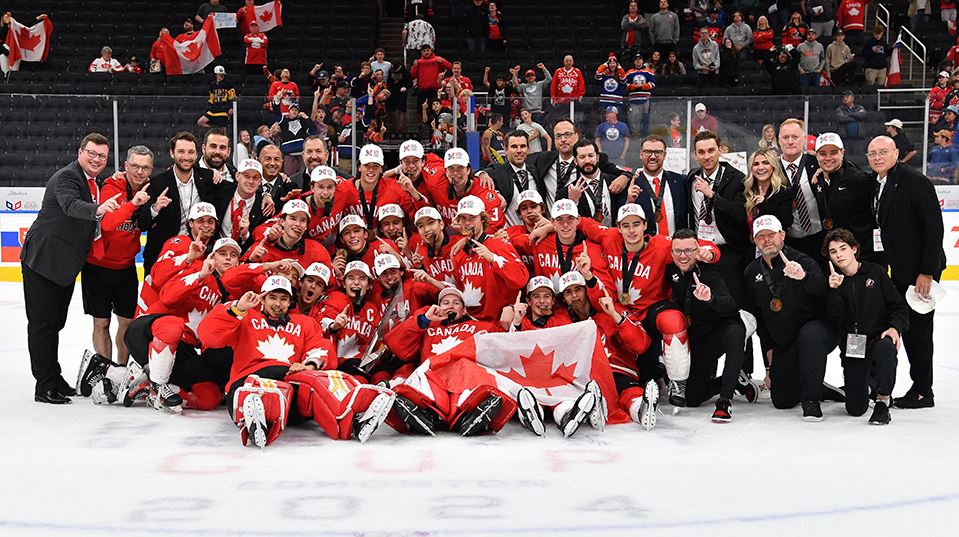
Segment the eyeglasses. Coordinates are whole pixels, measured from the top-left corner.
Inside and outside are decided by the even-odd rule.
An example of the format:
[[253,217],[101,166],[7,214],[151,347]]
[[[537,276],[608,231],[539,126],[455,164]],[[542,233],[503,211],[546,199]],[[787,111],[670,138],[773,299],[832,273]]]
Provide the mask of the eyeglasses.
[[562,133],[555,133],[555,138],[558,139],[565,139],[573,137],[575,133],[571,132],[566,132]]
[[642,150],[641,153],[644,156],[661,156],[665,155],[666,152],[663,150]]
[[872,159],[878,156],[884,157],[890,154],[891,150],[887,149],[884,149],[876,151],[871,151],[866,153],[867,158]]
[[85,149],[81,149],[81,151],[85,152],[91,160],[107,160],[109,154],[102,154],[92,150]]
[[672,249],[672,254],[677,257],[690,256],[694,255],[698,250],[698,248],[689,248],[685,249]]
[[125,166],[127,170],[131,171],[140,172],[147,172],[152,171],[153,167],[152,165],[141,165],[131,164],[127,163]]

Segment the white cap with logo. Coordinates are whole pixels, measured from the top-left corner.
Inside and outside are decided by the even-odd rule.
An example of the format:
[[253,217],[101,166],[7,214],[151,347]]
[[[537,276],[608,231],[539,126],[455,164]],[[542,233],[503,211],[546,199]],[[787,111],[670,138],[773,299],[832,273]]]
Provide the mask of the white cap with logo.
[[407,140],[400,145],[399,152],[399,159],[401,160],[410,156],[422,159],[425,153],[423,145],[418,140]]
[[242,173],[249,170],[255,170],[262,176],[263,173],[262,166],[257,160],[253,159],[243,159],[239,164],[237,168],[237,173]]
[[844,150],[844,145],[840,136],[835,133],[827,132],[819,135],[816,140],[815,147],[815,151],[819,151],[819,149],[825,146],[830,145],[836,146],[839,150]]
[[398,259],[393,254],[383,254],[379,255],[376,255],[374,262],[374,270],[376,275],[380,276],[388,270],[393,268],[400,269],[401,267]]
[[582,274],[577,271],[571,271],[561,275],[559,282],[559,292],[562,293],[568,288],[574,285],[579,285],[586,286],[586,281]]
[[365,220],[359,216],[354,214],[349,214],[344,216],[343,216],[339,223],[339,232],[343,232],[347,227],[352,226],[358,226],[364,229],[368,229]]
[[309,207],[306,202],[300,199],[293,199],[286,202],[283,207],[281,214],[285,215],[289,215],[297,213],[303,213],[309,217],[310,213]]
[[369,164],[374,163],[382,166],[384,163],[384,157],[382,149],[378,146],[374,144],[366,144],[360,148],[359,160],[360,164]]
[[242,254],[242,249],[236,241],[231,238],[220,238],[215,242],[213,247],[212,252],[215,252],[225,247],[230,247],[236,250],[238,254]]
[[783,231],[782,225],[778,218],[772,215],[763,215],[756,219],[753,224],[753,237],[754,237],[763,231],[772,231],[777,233]]
[[189,220],[195,220],[199,218],[208,216],[218,220],[215,208],[212,204],[205,202],[199,202],[190,207]]
[[406,216],[402,209],[400,205],[396,204],[385,204],[380,206],[378,210],[376,215],[377,219],[381,220],[387,217],[396,217],[402,219]]
[[422,218],[432,218],[430,219],[441,221],[442,217],[436,208],[429,206],[420,208],[415,214],[414,219],[414,224],[418,223]]
[[451,295],[455,295],[465,306],[465,298],[460,290],[454,287],[445,287],[439,291],[437,301],[438,304],[445,296]]
[[311,276],[316,277],[323,281],[325,285],[328,285],[332,276],[332,270],[326,265],[319,262],[314,262],[305,270],[301,277]]
[[311,183],[315,183],[324,180],[329,180],[338,183],[339,181],[335,171],[330,166],[320,165],[310,173]]
[[444,166],[447,168],[454,165],[469,166],[470,162],[468,153],[464,149],[455,147],[447,150],[444,159]]
[[527,285],[526,292],[531,293],[537,289],[542,288],[547,288],[555,294],[555,289],[552,281],[550,278],[543,276],[535,276],[531,278]]
[[627,203],[619,208],[617,216],[617,222],[620,222],[629,217],[634,216],[638,217],[646,221],[647,219],[645,211],[641,205],[634,203]]
[[280,275],[272,275],[265,280],[261,287],[261,293],[267,293],[272,291],[281,290],[286,292],[292,296],[293,294],[290,280],[284,276]]
[[465,215],[476,216],[485,211],[485,205],[479,197],[470,195],[462,198],[457,205],[456,217],[465,214]]
[[528,201],[537,204],[544,204],[543,199],[539,192],[535,190],[526,190],[520,193],[519,198],[518,205]]
[[564,215],[578,217],[579,215],[578,209],[576,203],[569,199],[560,199],[555,201],[551,209],[551,215],[554,219]]
[[369,266],[363,261],[355,260],[357,261],[352,261],[347,264],[344,270],[344,277],[348,274],[353,271],[358,271],[364,274],[368,278],[372,279],[372,277]]

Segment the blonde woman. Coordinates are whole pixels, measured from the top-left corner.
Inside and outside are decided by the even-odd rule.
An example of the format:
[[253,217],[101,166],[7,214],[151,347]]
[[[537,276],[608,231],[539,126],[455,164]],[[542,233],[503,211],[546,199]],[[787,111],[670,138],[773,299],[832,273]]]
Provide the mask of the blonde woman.
[[773,149],[760,149],[753,153],[749,158],[748,164],[749,172],[744,181],[744,188],[745,208],[747,215],[747,229],[751,230],[753,221],[760,216],[767,215],[775,215],[780,221],[785,230],[793,223],[792,202],[795,197],[795,186],[791,186],[786,178],[782,168],[778,154]]
[[761,150],[770,149],[776,152],[777,158],[781,155],[781,151],[778,145],[778,141],[774,125],[770,124],[763,125],[761,132],[761,136],[758,142],[758,148]]

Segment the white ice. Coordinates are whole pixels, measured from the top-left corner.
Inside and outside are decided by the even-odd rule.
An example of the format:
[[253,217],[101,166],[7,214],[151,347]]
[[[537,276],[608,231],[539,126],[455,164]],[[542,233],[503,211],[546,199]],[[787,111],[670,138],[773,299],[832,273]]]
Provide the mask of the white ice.
[[[955,535],[959,494],[959,360],[955,351],[959,326],[959,284],[946,284],[950,294],[937,313],[935,387],[938,396],[934,410],[893,410],[893,422],[887,427],[868,426],[867,417],[848,417],[840,403],[825,403],[823,423],[803,423],[799,410],[774,410],[766,395],[757,405],[734,400],[732,424],[710,423],[711,404],[672,416],[667,405],[654,431],[646,433],[633,424],[608,427],[604,434],[585,428],[566,441],[554,427],[540,440],[512,422],[497,436],[467,439],[444,433],[436,438],[405,437],[383,427],[365,444],[327,439],[316,426],[294,426],[265,451],[244,447],[225,410],[166,415],[145,407],[97,406],[83,397],[61,407],[33,403],[21,285],[0,283],[0,354],[5,370],[0,389],[0,535],[31,536],[114,535],[443,536],[760,535],[764,536]],[[91,321],[82,314],[78,287],[59,347],[65,378],[73,384],[82,350],[89,345]],[[909,387],[907,361],[900,355],[897,395]],[[831,357],[826,380],[841,385],[839,358]]]

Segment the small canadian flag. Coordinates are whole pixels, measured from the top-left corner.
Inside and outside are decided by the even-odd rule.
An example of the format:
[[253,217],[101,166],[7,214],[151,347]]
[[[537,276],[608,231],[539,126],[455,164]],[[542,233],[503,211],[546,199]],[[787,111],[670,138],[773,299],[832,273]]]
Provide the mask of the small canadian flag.
[[255,6],[256,21],[261,32],[266,32],[276,27],[282,27],[282,5],[279,0],[275,0],[259,6]]

